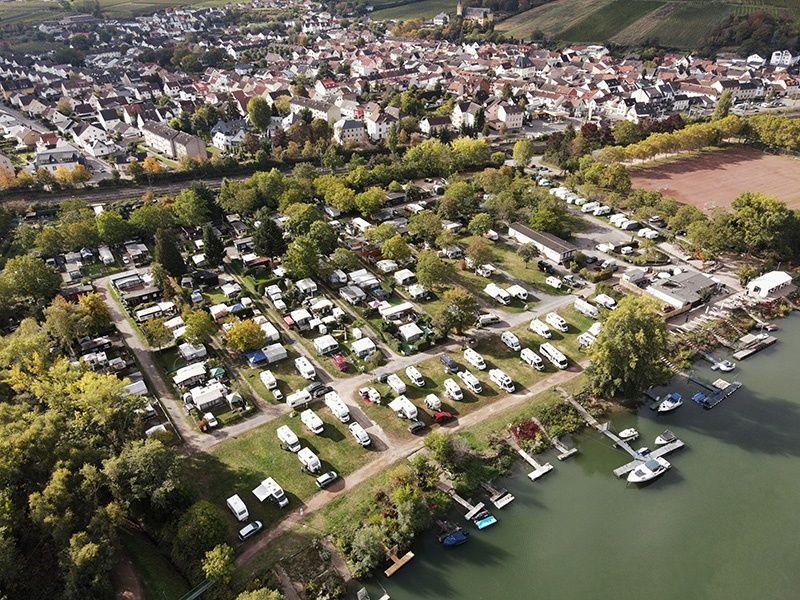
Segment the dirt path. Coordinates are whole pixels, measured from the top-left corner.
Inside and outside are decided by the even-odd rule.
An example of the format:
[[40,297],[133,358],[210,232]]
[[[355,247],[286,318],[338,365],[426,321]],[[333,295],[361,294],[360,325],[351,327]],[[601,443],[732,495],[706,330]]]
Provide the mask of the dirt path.
[[131,560],[127,554],[120,550],[117,557],[118,559],[112,572],[112,581],[114,589],[116,590],[115,595],[116,600],[144,600],[144,593],[142,584]]
[[[336,493],[322,491],[314,495],[304,504],[294,509],[272,529],[262,536],[257,538],[236,559],[237,567],[245,566],[276,539],[301,521],[307,515],[324,507],[339,495],[382,472],[395,463],[420,449],[424,443],[424,438],[417,438],[397,445],[391,446],[376,459],[350,474],[344,479],[344,487]],[[533,386],[524,393],[513,394],[464,416],[456,425],[447,428],[448,433],[454,433],[479,423],[489,417],[520,406],[545,390],[557,385],[564,385],[579,375],[585,366],[585,362],[573,369],[559,372]]]

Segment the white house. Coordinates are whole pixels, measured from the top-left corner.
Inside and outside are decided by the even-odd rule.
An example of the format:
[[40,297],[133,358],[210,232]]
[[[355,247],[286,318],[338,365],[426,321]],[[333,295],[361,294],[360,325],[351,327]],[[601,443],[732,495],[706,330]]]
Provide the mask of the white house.
[[451,114],[451,120],[452,126],[456,129],[460,129],[464,126],[470,127],[474,127],[476,123],[477,117],[481,110],[481,107],[476,103],[467,101],[456,103]]
[[747,289],[748,295],[755,297],[764,299],[785,294],[794,289],[792,282],[792,275],[783,271],[772,271],[754,279],[747,284]]
[[343,145],[349,143],[360,144],[366,142],[366,131],[363,122],[351,119],[341,119],[333,124],[333,137],[336,142]]
[[239,146],[244,139],[247,132],[247,122],[243,119],[232,121],[220,121],[211,129],[212,143],[214,147],[226,152],[234,152]]
[[509,226],[508,237],[522,244],[532,243],[539,251],[542,255],[558,264],[563,263],[571,258],[577,250],[575,246],[555,236],[548,233],[536,231],[525,225],[518,223],[514,223]]

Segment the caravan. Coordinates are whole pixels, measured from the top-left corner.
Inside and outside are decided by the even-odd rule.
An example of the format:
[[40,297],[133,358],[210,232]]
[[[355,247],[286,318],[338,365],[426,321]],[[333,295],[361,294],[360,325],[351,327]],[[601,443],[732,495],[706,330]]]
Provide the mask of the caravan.
[[551,312],[546,315],[545,319],[548,324],[558,330],[562,332],[567,332],[569,328],[567,323],[561,316],[554,312]]
[[538,318],[532,320],[529,326],[530,330],[535,333],[546,339],[549,339],[553,336],[548,326]]
[[493,283],[490,283],[484,288],[484,292],[496,301],[503,305],[507,305],[511,303],[512,298],[510,294],[505,290],[501,288],[497,285]]
[[306,470],[311,473],[318,473],[321,469],[321,462],[318,456],[313,451],[306,447],[303,448],[297,453],[298,459]]
[[555,366],[560,369],[566,369],[568,366],[568,362],[566,356],[562,353],[550,343],[543,343],[539,348],[541,355],[551,362]]
[[463,393],[459,385],[451,378],[447,378],[449,379],[444,380],[443,385],[445,390],[445,394],[453,400],[455,401],[459,401],[463,400]]
[[314,367],[306,357],[302,356],[294,360],[295,367],[302,377],[308,380],[314,380],[316,377],[316,371]]
[[237,494],[227,498],[226,504],[238,521],[243,522],[249,518],[249,513],[245,504]]
[[574,306],[577,311],[593,319],[597,319],[599,316],[599,312],[596,307],[587,301],[581,298],[577,298],[575,301]]
[[477,352],[471,348],[467,348],[464,352],[464,359],[469,363],[476,368],[480,370],[486,370],[486,364],[482,356]]
[[298,436],[293,432],[289,426],[283,425],[277,429],[276,433],[281,445],[281,447],[294,453],[298,452],[300,449],[300,444]]
[[532,349],[526,347],[521,351],[520,356],[521,360],[538,371],[544,371],[544,363],[540,356],[535,353]]

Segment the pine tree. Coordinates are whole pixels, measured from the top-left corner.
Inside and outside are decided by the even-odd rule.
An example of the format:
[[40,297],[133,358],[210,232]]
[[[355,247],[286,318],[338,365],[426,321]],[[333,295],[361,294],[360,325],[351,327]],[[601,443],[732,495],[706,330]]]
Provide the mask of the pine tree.
[[210,266],[219,266],[222,262],[224,254],[224,246],[220,238],[215,234],[211,225],[206,223],[203,228],[203,248],[206,261]]
[[167,230],[161,229],[156,233],[155,240],[155,261],[163,266],[166,271],[174,277],[178,277],[184,274],[187,270],[186,265],[180,251],[175,242],[174,236]]

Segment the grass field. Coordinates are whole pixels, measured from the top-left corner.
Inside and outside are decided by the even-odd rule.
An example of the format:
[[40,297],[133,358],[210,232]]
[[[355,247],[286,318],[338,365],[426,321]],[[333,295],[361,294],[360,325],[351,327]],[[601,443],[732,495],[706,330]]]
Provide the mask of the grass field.
[[123,529],[120,533],[120,543],[130,558],[141,581],[144,592],[144,600],[170,600],[179,598],[189,590],[189,585],[183,577],[172,564],[167,556],[163,555],[155,544],[139,532]]
[[452,15],[455,15],[456,2],[453,0],[423,0],[419,1],[383,9],[376,10],[371,14],[371,18],[375,20],[404,20],[417,18],[426,19],[430,18],[441,12],[445,12]]
[[618,32],[631,24],[663,6],[662,2],[650,0],[614,0],[609,4],[605,5],[562,32],[559,37],[568,40],[602,42],[612,37]]

